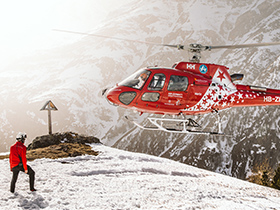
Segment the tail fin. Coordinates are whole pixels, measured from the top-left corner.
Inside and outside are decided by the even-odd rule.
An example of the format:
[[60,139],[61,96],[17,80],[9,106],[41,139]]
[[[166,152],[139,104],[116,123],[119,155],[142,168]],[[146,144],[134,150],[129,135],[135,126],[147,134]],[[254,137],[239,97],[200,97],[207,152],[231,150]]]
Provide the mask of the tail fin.
[[236,86],[232,81],[231,77],[228,72],[228,68],[224,66],[217,65],[213,65],[212,68],[214,67],[213,76],[212,81],[219,84],[223,86],[225,86],[231,89],[236,89]]

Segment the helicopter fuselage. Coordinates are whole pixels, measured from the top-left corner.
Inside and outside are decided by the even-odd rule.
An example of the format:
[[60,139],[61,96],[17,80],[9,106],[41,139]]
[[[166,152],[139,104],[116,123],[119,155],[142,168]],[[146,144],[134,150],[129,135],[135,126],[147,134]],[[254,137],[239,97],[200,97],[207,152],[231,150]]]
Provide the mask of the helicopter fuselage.
[[247,85],[234,84],[235,79],[242,79],[242,74],[236,77],[229,75],[227,67],[221,65],[201,63],[180,62],[175,64],[172,68],[164,68],[154,67],[142,69],[138,71],[108,91],[106,96],[109,101],[114,104],[143,113],[163,114],[180,115],[178,114],[190,115],[203,114],[232,107],[259,106],[280,105],[280,90],[266,88]]

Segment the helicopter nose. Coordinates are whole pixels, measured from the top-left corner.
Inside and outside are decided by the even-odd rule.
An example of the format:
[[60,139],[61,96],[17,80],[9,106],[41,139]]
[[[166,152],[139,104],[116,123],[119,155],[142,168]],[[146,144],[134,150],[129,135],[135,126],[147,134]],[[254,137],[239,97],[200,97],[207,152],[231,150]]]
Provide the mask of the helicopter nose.
[[113,105],[118,106],[118,95],[120,94],[116,93],[116,92],[114,88],[111,89],[106,91],[108,93],[104,93],[106,98],[107,98],[108,102]]
[[131,104],[131,103],[137,95],[138,94],[134,91],[124,89],[123,87],[117,86],[117,87],[110,89],[106,94],[107,101],[111,104],[115,105],[116,106],[120,105],[121,106],[127,106]]

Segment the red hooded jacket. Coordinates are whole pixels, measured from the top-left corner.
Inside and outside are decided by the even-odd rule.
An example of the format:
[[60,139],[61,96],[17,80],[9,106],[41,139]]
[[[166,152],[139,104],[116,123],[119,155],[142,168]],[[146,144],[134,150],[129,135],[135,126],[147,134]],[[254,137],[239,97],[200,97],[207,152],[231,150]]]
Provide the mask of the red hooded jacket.
[[13,145],[11,146],[10,150],[10,154],[9,158],[10,162],[10,167],[12,171],[12,168],[18,165],[19,165],[20,162],[22,162],[23,166],[24,169],[27,170],[27,166],[26,151],[26,147],[22,142],[18,141]]

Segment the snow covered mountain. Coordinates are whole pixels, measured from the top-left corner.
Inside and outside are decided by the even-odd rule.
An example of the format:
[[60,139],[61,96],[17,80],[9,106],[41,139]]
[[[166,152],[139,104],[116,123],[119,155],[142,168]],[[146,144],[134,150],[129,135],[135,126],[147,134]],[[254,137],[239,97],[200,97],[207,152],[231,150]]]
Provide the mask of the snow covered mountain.
[[[166,66],[172,66],[175,62],[188,59],[190,55],[185,51],[179,51],[172,49],[131,42],[86,36],[81,36],[80,40],[74,43],[48,51],[40,52],[33,56],[28,56],[9,65],[1,68],[0,80],[1,108],[0,116],[1,144],[2,151],[6,151],[13,141],[18,131],[28,132],[30,141],[36,136],[47,133],[47,112],[39,111],[46,101],[51,99],[59,110],[52,113],[54,132],[71,131],[95,136],[101,139],[103,143],[127,150],[141,152],[169,158],[203,168],[241,178],[245,178],[250,172],[253,165],[267,159],[273,168],[279,163],[279,126],[280,120],[278,107],[262,107],[229,109],[221,112],[224,132],[230,135],[218,137],[201,135],[194,136],[143,131],[135,127],[123,118],[127,115],[139,121],[143,120],[147,115],[140,116],[136,113],[109,105],[105,99],[101,97],[101,90],[106,87],[110,87],[119,82],[140,68],[153,65]],[[88,31],[90,33],[127,39],[172,44],[184,44],[197,43],[214,45],[229,44],[257,43],[279,41],[279,24],[280,2],[276,0],[268,3],[264,0],[260,0],[242,2],[238,1],[199,1],[137,0],[129,3],[123,7],[111,13],[106,20]],[[231,73],[245,73],[245,78],[241,83],[279,88],[279,58],[280,47],[271,47],[231,50],[221,50],[203,53],[202,62],[216,63],[228,66]],[[211,128],[216,120],[216,115],[206,115],[201,117],[199,121],[203,126]]]
[[[234,178],[200,169],[170,160],[143,154],[127,152],[100,145],[92,145],[93,149],[101,153],[97,156],[90,156],[90,155],[52,160],[50,159],[38,159],[29,163],[36,173],[35,185],[38,191],[32,193],[28,191],[28,176],[21,172],[18,179],[15,194],[9,193],[9,188],[11,173],[9,170],[3,170],[0,176],[1,181],[0,188],[0,203],[1,209],[53,209],[72,209],[94,209],[98,210],[105,209],[194,209],[241,209],[248,210],[253,209],[257,210],[266,209],[278,209],[280,205],[280,191],[274,189],[261,186]],[[4,160],[0,160],[0,167],[4,169],[9,168],[9,164],[8,159]]]
[[[279,107],[255,107],[253,108],[242,108],[226,110],[221,112],[224,132],[229,135],[220,137],[200,135],[200,136],[158,133],[136,129],[116,142],[115,147],[122,148],[132,151],[142,152],[169,158],[193,165],[244,179],[250,174],[253,165],[268,161],[272,168],[277,167],[280,158],[279,153]],[[280,32],[279,25],[280,1],[273,1],[270,5],[263,1],[237,2],[231,1],[226,3],[221,1],[203,3],[199,1],[191,1],[183,3],[179,2],[176,10],[171,10],[172,6],[168,6],[173,15],[166,14],[175,24],[169,36],[180,43],[184,43],[197,40],[201,43],[224,44],[231,44],[278,41]],[[230,68],[230,73],[242,73],[246,76],[242,84],[252,84],[258,86],[269,86],[275,88],[280,88],[279,83],[279,58],[280,47],[267,48],[228,50],[204,54],[204,61],[224,64]],[[207,115],[200,118],[199,122],[206,127],[211,128],[217,119],[214,115]]]

